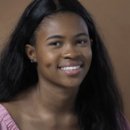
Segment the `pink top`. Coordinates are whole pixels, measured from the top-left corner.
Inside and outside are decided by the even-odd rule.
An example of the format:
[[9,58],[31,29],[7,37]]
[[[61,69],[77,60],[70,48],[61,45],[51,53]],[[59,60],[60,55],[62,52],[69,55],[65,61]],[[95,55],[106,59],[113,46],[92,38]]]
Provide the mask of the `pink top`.
[[[0,104],[0,130],[20,130],[17,125],[16,125],[14,121],[11,117],[7,110],[6,111],[5,107]],[[127,129],[125,130],[130,130],[130,127],[128,122],[126,120]]]
[[19,130],[19,129],[12,118],[11,117],[7,110],[4,108],[5,107],[0,104],[0,130]]

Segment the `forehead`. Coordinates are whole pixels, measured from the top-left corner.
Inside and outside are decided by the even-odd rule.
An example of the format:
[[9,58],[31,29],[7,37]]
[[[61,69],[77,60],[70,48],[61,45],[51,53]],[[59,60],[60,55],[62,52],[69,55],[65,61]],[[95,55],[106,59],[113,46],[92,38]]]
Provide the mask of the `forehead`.
[[44,19],[43,20],[40,25],[38,30],[37,33],[38,34],[44,35],[44,37],[48,37],[47,36],[58,34],[56,35],[68,35],[66,34],[71,35],[71,34],[73,35],[77,35],[75,34],[84,32],[88,33],[88,30],[87,25],[82,17],[74,13],[64,12],[63,13],[59,13],[52,15],[49,16]]

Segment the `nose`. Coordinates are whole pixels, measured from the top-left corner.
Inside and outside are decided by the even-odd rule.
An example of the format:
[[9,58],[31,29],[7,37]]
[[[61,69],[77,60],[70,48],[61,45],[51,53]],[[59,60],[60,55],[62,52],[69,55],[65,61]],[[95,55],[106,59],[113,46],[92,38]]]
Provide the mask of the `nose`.
[[66,59],[69,58],[70,59],[74,59],[81,56],[81,52],[77,49],[79,48],[77,48],[73,45],[66,45],[63,50],[62,57]]

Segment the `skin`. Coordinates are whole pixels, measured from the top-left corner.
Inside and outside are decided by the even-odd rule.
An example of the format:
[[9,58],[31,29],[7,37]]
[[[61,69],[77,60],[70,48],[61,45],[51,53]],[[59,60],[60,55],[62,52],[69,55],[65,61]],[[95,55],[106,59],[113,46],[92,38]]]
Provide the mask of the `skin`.
[[[8,103],[3,104],[10,114],[16,123],[20,130],[37,130],[35,129],[42,130],[79,130],[78,122],[77,118],[74,112],[74,106],[77,94],[79,87],[87,73],[89,69],[92,59],[91,40],[90,40],[87,26],[85,22],[81,17],[76,14],[72,13],[59,13],[49,16],[44,19],[35,33],[36,35],[36,42],[34,46],[26,45],[26,53],[29,59],[34,59],[35,62],[37,62],[37,67],[39,82],[29,90],[22,94],[17,97],[15,101]],[[58,68],[69,62],[82,62],[83,64],[80,72],[76,75],[69,75],[63,72]],[[61,36],[57,38],[51,37],[55,35]]]

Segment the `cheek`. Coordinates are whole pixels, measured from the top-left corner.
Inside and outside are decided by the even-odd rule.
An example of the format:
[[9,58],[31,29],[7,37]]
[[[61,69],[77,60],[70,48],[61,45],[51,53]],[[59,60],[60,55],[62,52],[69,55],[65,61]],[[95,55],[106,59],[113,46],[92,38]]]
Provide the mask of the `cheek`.
[[53,66],[54,63],[52,62],[56,60],[55,58],[57,57],[51,53],[45,53],[45,54],[42,58],[43,63],[47,68],[51,68],[49,67]]
[[45,49],[41,49],[43,50],[38,51],[37,56],[37,60],[38,66],[44,68],[44,67],[48,68],[55,67],[58,61],[59,54],[55,53],[52,52],[52,51]]
[[91,61],[92,59],[92,50],[90,48],[88,51],[88,57]]
[[87,74],[90,68],[92,59],[92,51],[90,47],[88,50],[87,48],[87,52],[86,50],[83,54],[85,66],[84,67],[85,71],[84,69],[85,76]]
[[90,63],[92,59],[92,49],[91,48],[87,48],[87,50],[85,49],[86,50],[82,50],[82,53],[83,57],[87,60],[84,60],[88,63]]

